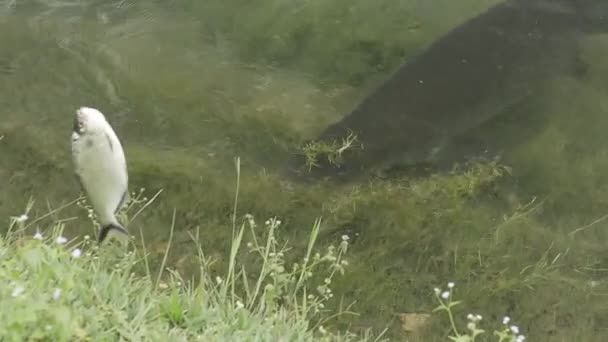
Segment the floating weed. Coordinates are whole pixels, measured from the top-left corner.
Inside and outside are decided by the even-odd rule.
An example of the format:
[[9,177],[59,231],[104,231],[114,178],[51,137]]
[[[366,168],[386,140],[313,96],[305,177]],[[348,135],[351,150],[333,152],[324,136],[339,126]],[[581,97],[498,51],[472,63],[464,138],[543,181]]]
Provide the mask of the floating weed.
[[346,151],[357,147],[362,149],[363,145],[355,145],[358,139],[357,135],[350,131],[349,134],[339,142],[336,139],[329,142],[319,141],[311,141],[301,148],[306,160],[306,166],[309,171],[314,167],[320,167],[319,160],[321,156],[325,155],[330,165],[338,166],[342,163],[343,157],[343,153]]

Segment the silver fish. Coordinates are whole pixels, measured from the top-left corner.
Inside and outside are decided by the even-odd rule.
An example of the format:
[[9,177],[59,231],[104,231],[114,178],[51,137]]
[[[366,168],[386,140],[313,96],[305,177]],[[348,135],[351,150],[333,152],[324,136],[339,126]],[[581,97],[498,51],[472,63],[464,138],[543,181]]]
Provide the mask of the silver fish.
[[115,231],[127,235],[129,234],[116,217],[117,212],[129,200],[128,185],[128,174],[126,160],[121,143],[113,129],[104,116],[99,110],[88,107],[81,107],[76,112],[74,119],[72,137],[72,157],[76,175],[92,206],[98,217],[101,227],[98,238],[99,243],[103,242],[111,231]]

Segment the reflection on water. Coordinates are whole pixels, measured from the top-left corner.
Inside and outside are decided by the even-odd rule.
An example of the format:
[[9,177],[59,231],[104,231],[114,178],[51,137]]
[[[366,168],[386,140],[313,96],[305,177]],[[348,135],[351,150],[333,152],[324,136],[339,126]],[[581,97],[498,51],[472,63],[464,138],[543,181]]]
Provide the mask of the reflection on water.
[[[333,244],[343,233],[353,236],[351,269],[334,291],[344,293],[347,301],[358,300],[354,310],[361,314],[356,325],[382,327],[399,312],[429,312],[434,306],[432,288],[452,279],[458,283],[459,295],[470,309],[489,316],[507,314],[518,318],[530,339],[599,340],[605,328],[603,298],[607,293],[605,255],[606,221],[594,221],[608,212],[608,139],[605,133],[608,122],[608,40],[605,34],[578,36],[556,35],[551,42],[559,45],[548,57],[567,50],[582,69],[579,73],[558,72],[531,96],[509,111],[510,115],[471,126],[448,144],[445,160],[474,151],[501,149],[504,165],[477,164],[412,180],[400,173],[389,179],[358,180],[347,184],[295,184],[286,179],[281,169],[295,147],[323,132],[330,124],[338,122],[405,62],[420,54],[424,47],[499,1],[392,1],[382,4],[372,1],[297,2],[257,1],[244,5],[238,1],[174,1],[163,4],[139,1],[3,1],[0,3],[0,150],[0,177],[5,180],[0,197],[0,213],[4,218],[21,211],[30,195],[36,198],[39,212],[70,201],[79,194],[68,156],[72,111],[83,104],[104,111],[125,145],[133,190],[144,187],[150,196],[163,188],[160,198],[128,228],[135,232],[142,228],[148,241],[167,241],[173,208],[179,212],[177,240],[181,248],[173,249],[173,263],[189,254],[188,232],[200,227],[202,244],[212,254],[223,254],[228,240],[234,188],[234,156],[243,159],[239,214],[251,213],[261,220],[271,215],[280,216],[295,247],[301,247],[309,226],[317,216],[324,216],[323,240]],[[506,61],[533,73],[544,71],[546,49],[524,44],[531,56]],[[474,26],[468,36],[481,57],[505,46],[496,41],[476,40]],[[458,103],[459,96],[445,91],[427,94],[432,104]],[[83,217],[65,228],[73,234],[89,232],[91,228],[79,209],[68,212]],[[428,61],[427,74],[443,82],[463,80],[457,73],[433,74],[433,61]],[[512,98],[496,90],[490,108],[501,107]],[[483,71],[486,87],[475,90],[472,99],[479,99],[494,76]],[[359,117],[358,126],[367,127],[383,116]],[[196,269],[185,261],[182,272]],[[393,334],[400,334],[398,324],[392,324]],[[524,72],[517,83],[527,85]]]

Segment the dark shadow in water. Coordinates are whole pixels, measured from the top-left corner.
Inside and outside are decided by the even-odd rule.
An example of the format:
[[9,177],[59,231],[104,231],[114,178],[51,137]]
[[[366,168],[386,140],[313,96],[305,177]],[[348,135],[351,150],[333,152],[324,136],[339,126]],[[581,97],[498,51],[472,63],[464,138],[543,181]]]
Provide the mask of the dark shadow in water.
[[535,122],[523,136],[530,137],[542,123],[532,113],[513,115],[518,107],[539,93],[545,82],[555,77],[585,74],[586,67],[579,58],[579,43],[585,34],[608,31],[608,4],[603,0],[509,0],[494,6],[475,18],[469,20],[430,45],[426,50],[405,64],[391,77],[361,102],[355,110],[338,122],[330,126],[315,141],[329,141],[346,137],[351,131],[356,133],[364,148],[348,150],[343,154],[344,161],[338,168],[325,162],[308,173],[303,155],[296,153],[287,166],[289,177],[294,180],[306,181],[323,179],[348,180],[391,166],[416,167],[429,164],[445,168],[451,164],[485,152],[492,141],[486,137],[481,143],[467,133],[488,124],[495,129],[500,129],[499,120],[506,122],[516,120]]

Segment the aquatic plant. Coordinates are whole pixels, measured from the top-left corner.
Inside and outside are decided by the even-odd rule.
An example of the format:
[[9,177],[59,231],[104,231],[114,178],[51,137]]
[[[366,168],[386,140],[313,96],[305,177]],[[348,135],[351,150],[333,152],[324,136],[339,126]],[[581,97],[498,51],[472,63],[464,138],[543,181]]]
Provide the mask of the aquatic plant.
[[310,170],[314,167],[320,167],[319,158],[325,157],[330,166],[339,166],[342,161],[342,154],[347,150],[355,148],[361,148],[363,144],[356,144],[358,138],[356,134],[351,132],[339,142],[336,138],[330,142],[320,141],[312,141],[305,144],[302,148],[302,152],[305,157],[305,166]]

